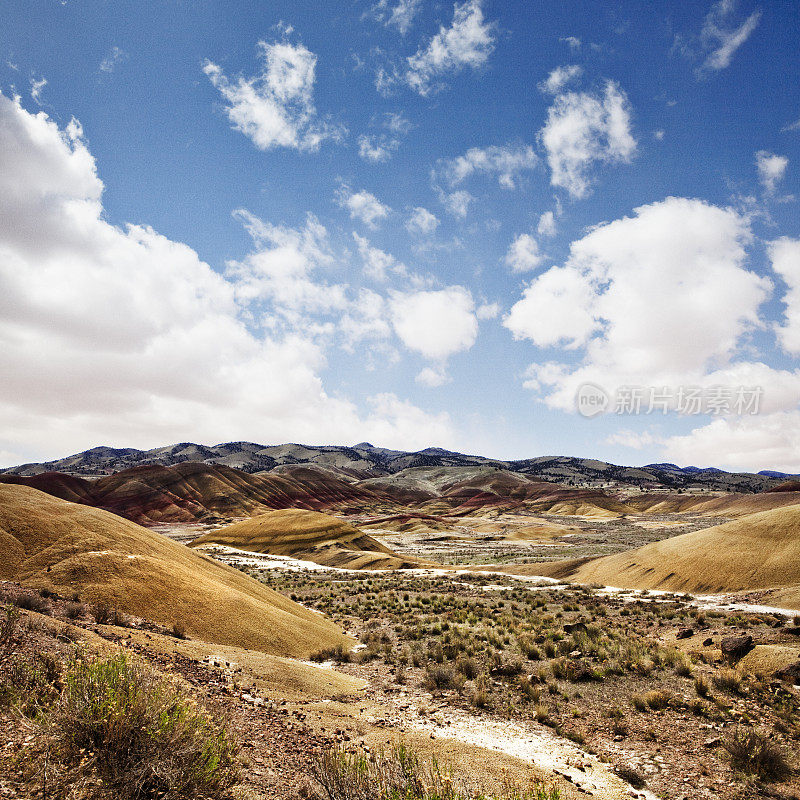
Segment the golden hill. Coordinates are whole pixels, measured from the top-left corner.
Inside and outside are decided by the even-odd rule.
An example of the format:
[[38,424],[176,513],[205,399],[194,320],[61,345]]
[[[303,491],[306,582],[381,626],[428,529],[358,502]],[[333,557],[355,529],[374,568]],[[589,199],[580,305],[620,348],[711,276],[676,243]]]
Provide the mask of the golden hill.
[[631,551],[564,566],[560,571],[558,564],[548,565],[546,574],[554,574],[574,580],[635,589],[660,589],[693,593],[723,593],[757,589],[781,589],[776,594],[787,607],[800,608],[800,504],[757,513],[713,527],[663,540]]
[[205,534],[192,542],[192,547],[208,544],[220,544],[244,550],[293,557],[327,566],[354,569],[396,569],[420,566],[422,562],[401,557],[364,532],[331,515],[299,509],[283,509],[268,512]]
[[330,622],[245,575],[140,526],[108,512],[64,501],[25,486],[0,484],[0,578],[37,588],[46,588],[68,597],[77,592],[82,600],[93,603],[106,603],[128,613],[167,625],[182,622],[188,634],[204,641],[258,650],[277,656],[304,657],[324,647],[349,644],[349,640]]

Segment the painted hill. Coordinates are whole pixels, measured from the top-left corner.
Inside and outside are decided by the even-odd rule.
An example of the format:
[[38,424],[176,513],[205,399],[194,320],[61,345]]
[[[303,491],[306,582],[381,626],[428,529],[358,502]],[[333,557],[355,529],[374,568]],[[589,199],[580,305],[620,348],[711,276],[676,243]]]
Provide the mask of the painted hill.
[[697,488],[714,491],[739,492],[761,492],[791,476],[776,472],[748,473],[730,473],[714,468],[681,467],[665,463],[634,467],[620,466],[594,459],[559,456],[539,456],[528,459],[508,461],[454,452],[434,447],[414,452],[407,452],[378,447],[365,442],[351,446],[287,444],[266,445],[249,442],[233,442],[209,446],[186,442],[144,451],[131,448],[96,447],[55,461],[25,464],[4,470],[8,473],[30,476],[45,472],[60,472],[86,477],[97,477],[147,464],[167,466],[185,462],[195,462],[232,467],[250,473],[268,471],[283,465],[310,464],[361,479],[390,475],[415,467],[461,467],[494,466],[540,480],[588,488],[614,488],[629,487],[682,489]]
[[649,493],[627,499],[625,503],[637,512],[657,514],[667,514],[688,512],[713,516],[741,517],[782,507],[800,504],[800,491],[787,488],[780,491],[770,491],[754,494],[728,493],[718,495]]
[[94,480],[57,473],[45,473],[32,476],[0,475],[0,483],[13,483],[31,486],[60,498],[104,509],[144,525],[187,522],[254,515],[273,508],[338,509],[392,506],[392,500],[322,468],[304,465],[285,467],[278,472],[255,475],[225,466],[186,462],[168,467],[158,465],[140,466]]
[[259,650],[276,656],[305,657],[325,646],[348,645],[349,640],[329,621],[291,601],[249,577],[140,526],[105,511],[67,502],[26,486],[0,485],[0,578],[36,588],[45,588],[70,597],[76,592],[83,601],[106,604],[165,625],[181,622],[192,637],[215,643]]
[[630,551],[570,565],[553,564],[546,574],[557,574],[577,581],[637,589],[661,589],[694,593],[719,593],[778,588],[776,595],[787,607],[800,608],[800,504],[754,514],[713,527],[667,539]]
[[422,566],[421,561],[401,557],[364,532],[331,515],[297,509],[271,511],[206,534],[192,542],[192,547],[214,544],[226,545],[238,549],[293,557],[327,566],[354,569],[396,569]]

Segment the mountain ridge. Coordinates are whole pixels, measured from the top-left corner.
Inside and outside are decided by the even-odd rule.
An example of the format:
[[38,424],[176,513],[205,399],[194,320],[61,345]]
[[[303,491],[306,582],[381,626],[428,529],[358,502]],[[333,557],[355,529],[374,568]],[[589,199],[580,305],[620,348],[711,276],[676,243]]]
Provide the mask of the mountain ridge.
[[628,486],[648,488],[683,489],[697,488],[715,491],[761,492],[794,475],[766,470],[759,473],[727,472],[714,467],[682,467],[667,463],[649,464],[641,467],[617,465],[595,459],[566,456],[539,456],[527,459],[506,460],[455,452],[435,446],[414,452],[378,447],[364,441],[352,446],[289,444],[264,445],[253,442],[238,441],[209,445],[186,442],[145,450],[99,446],[59,459],[46,462],[32,462],[0,470],[3,475],[35,476],[47,472],[56,472],[75,477],[100,477],[142,465],[171,466],[189,461],[231,467],[249,473],[269,472],[281,466],[307,464],[332,469],[356,479],[384,477],[412,467],[469,466],[492,466],[548,481],[581,486],[618,488]]

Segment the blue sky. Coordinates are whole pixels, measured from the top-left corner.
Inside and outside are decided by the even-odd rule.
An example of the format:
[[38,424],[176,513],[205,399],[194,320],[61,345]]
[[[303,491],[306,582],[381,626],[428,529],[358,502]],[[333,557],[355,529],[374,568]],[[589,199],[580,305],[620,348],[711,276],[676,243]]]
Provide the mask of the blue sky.
[[[519,3],[376,0],[346,4],[235,2],[100,2],[36,0],[5,3],[0,34],[0,324],[0,465],[54,457],[99,444],[146,447],[184,440],[379,444],[409,449],[435,445],[508,458],[567,453],[631,464],[665,460],[732,468],[800,470],[800,226],[797,207],[800,136],[799,27],[796,2]],[[688,388],[728,398],[715,413],[690,413],[680,403]],[[591,419],[577,412],[575,398],[585,384],[599,387],[609,404]],[[644,401],[639,413],[617,413],[616,402],[634,385]],[[736,394],[758,390],[758,413],[737,413]],[[664,389],[672,400],[645,413]]]

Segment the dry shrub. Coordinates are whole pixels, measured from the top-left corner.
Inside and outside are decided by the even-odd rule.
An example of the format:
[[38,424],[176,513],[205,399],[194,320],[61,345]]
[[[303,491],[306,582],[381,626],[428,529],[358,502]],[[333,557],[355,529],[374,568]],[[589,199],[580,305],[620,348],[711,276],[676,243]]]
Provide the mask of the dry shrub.
[[20,591],[11,596],[11,602],[18,607],[27,610],[49,615],[52,613],[52,607],[49,600],[37,593],[29,593]]
[[737,694],[741,693],[742,683],[742,674],[733,669],[721,669],[712,676],[712,681],[715,687],[722,690]]
[[[424,764],[406,745],[400,744],[391,751],[368,754],[361,751],[351,752],[341,747],[335,747],[318,756],[312,764],[312,773],[326,800],[445,800],[467,800],[487,797],[483,794],[458,784],[448,770],[441,769],[435,759]],[[534,781],[527,790],[510,785],[492,796],[499,800],[561,800],[559,789]]]
[[791,774],[791,768],[781,748],[771,740],[769,736],[752,729],[740,727],[735,729],[732,734],[723,740],[722,745],[729,754],[733,768],[742,772],[755,775],[765,780],[776,781],[786,780]]
[[64,690],[49,719],[49,729],[55,757],[65,764],[88,763],[120,798],[142,800],[146,798],[219,798],[238,780],[234,760],[236,747],[225,731],[172,680],[158,673],[147,665],[121,653],[107,660],[75,661],[66,674]]
[[346,663],[351,661],[351,653],[341,645],[336,645],[335,647],[325,648],[312,654],[310,660],[320,663],[328,661],[333,661],[337,663]]

